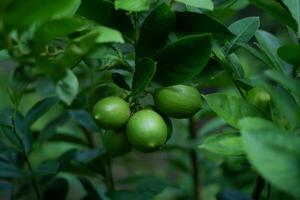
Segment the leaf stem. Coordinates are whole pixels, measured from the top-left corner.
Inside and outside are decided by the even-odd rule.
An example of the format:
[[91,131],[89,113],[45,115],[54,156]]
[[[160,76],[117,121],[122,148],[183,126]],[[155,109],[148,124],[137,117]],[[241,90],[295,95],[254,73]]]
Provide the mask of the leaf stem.
[[[192,175],[194,186],[194,192],[195,200],[200,200],[202,199],[201,195],[201,191],[200,172],[200,165],[199,167],[197,152],[193,149],[191,150],[190,151],[190,157],[192,168]],[[191,140],[196,140],[197,138],[197,133],[195,121],[193,118],[190,118],[189,121],[189,135]]]
[[36,196],[38,200],[42,200],[42,198],[37,182],[36,178],[34,177],[34,173],[33,168],[30,161],[26,151],[25,146],[23,142],[21,137],[17,134],[15,120],[16,112],[11,118],[12,126],[12,130],[14,134],[19,142],[21,146],[21,151],[27,165],[30,172],[33,176],[31,182],[32,180],[32,185],[35,192]]

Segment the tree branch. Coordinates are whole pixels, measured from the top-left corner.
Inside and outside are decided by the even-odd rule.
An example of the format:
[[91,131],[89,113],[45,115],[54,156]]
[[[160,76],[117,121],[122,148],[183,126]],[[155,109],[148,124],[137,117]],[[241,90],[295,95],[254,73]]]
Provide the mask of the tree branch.
[[[191,150],[190,153],[190,157],[192,168],[192,175],[194,186],[194,192],[195,200],[200,200],[202,199],[201,195],[201,191],[200,172],[200,166],[199,166],[197,153],[195,150]],[[190,139],[192,140],[196,140],[197,138],[197,131],[195,125],[195,120],[192,118],[190,118],[189,121],[189,129]]]

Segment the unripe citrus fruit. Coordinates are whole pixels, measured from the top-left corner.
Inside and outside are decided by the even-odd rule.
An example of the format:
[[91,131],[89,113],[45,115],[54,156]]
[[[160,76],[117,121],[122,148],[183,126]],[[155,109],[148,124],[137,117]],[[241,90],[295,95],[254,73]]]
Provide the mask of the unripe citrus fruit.
[[156,150],[166,142],[168,134],[167,126],[163,118],[159,114],[152,110],[142,110],[132,115],[128,121],[126,128],[126,132],[127,138],[131,145],[138,150],[145,152],[148,152]]
[[155,106],[151,105],[147,105],[146,107],[145,105],[145,109],[149,109],[154,111],[158,113],[164,120],[167,126],[168,133],[167,136],[167,141],[171,138],[173,131],[173,127],[171,119],[166,115],[162,113],[159,112]]
[[269,93],[264,89],[260,87],[253,87],[248,93],[247,98],[250,103],[256,106],[262,110],[266,111],[268,108],[271,98]]
[[107,152],[112,156],[113,156],[123,155],[127,153],[131,150],[131,146],[129,143],[126,138],[125,132],[122,130],[115,131],[111,130],[109,130],[105,132],[102,137],[103,143],[104,146]]
[[171,86],[162,88],[155,94],[154,98],[155,104],[159,111],[171,117],[176,118],[186,118],[190,117],[196,113],[198,111],[199,111],[202,105],[201,100],[201,96],[198,90],[195,88],[191,86],[183,85],[175,85]]
[[101,100],[96,103],[93,109],[93,115],[96,120],[97,121],[99,126],[104,129],[118,129],[126,124],[126,123],[130,116],[130,109],[129,105],[126,101],[119,97],[115,96],[110,96],[112,97],[107,97]]

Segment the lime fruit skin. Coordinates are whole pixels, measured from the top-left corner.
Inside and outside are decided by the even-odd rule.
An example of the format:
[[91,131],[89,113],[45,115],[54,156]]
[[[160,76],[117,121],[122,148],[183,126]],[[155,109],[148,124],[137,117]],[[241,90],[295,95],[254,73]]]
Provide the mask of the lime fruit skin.
[[166,124],[163,118],[159,114],[152,110],[146,109],[147,110],[142,110],[135,113],[131,117],[128,121],[126,128],[126,132],[127,138],[130,144],[136,149],[143,152],[151,152],[156,150],[160,147],[165,144],[168,136],[168,129]]
[[201,109],[202,105],[201,96],[199,92],[195,87],[184,85],[172,85],[174,86],[170,86],[162,88],[154,95],[154,100],[155,104],[159,111],[173,118],[188,118],[192,116]]
[[267,111],[269,107],[269,104],[271,100],[271,96],[270,95],[266,90],[261,87],[254,87],[248,92],[247,97],[248,101],[252,104],[259,108],[260,109],[264,111]]
[[106,129],[111,129],[115,130],[120,128],[125,125],[129,118],[131,113],[129,105],[126,101],[121,98],[117,96],[112,96],[104,98],[97,102],[93,108],[93,115],[97,122],[97,123],[101,128]]
[[102,136],[103,145],[105,148],[108,154],[112,156],[112,157],[119,156],[127,154],[131,150],[131,146],[128,141],[126,137],[125,131],[121,130],[113,131],[115,130],[108,130],[104,132]]

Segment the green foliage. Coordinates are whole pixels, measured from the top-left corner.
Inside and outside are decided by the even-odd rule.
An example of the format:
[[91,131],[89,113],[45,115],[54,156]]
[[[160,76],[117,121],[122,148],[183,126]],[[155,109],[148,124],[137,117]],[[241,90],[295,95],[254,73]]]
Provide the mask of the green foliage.
[[[300,3],[296,0],[139,0],[0,0],[0,7],[0,117],[0,199],[113,199],[149,200],[198,199],[244,200],[253,199],[268,200],[299,199],[300,127],[300,50],[299,46],[300,30]],[[163,109],[156,99],[157,92],[167,88],[175,88],[179,85],[188,85],[195,95],[184,94],[177,90],[166,92],[163,99]],[[104,99],[109,99],[101,112],[93,113],[94,104]],[[115,107],[112,97],[122,101],[123,109]],[[104,126],[116,122],[117,126]],[[203,192],[200,199],[198,188]]]
[[199,148],[207,150],[215,153],[218,154],[226,156],[237,156],[242,155],[244,154],[241,137],[237,134],[235,133],[224,133],[222,134],[213,136],[206,138],[205,139],[199,147]]
[[204,35],[195,35],[184,37],[158,51],[155,56],[155,61],[158,62],[156,75],[154,79],[164,85],[179,84],[191,80],[202,71],[205,66],[208,62],[211,51],[211,39],[210,35]]
[[300,145],[300,141],[298,137],[294,135],[290,135],[277,127],[270,122],[257,118],[246,118],[241,120],[239,124],[241,128],[243,142],[246,153],[250,161],[261,174],[268,180],[279,188],[292,194],[299,197],[299,191],[297,185],[299,184],[299,180],[300,173],[297,164],[300,158],[298,150]]

